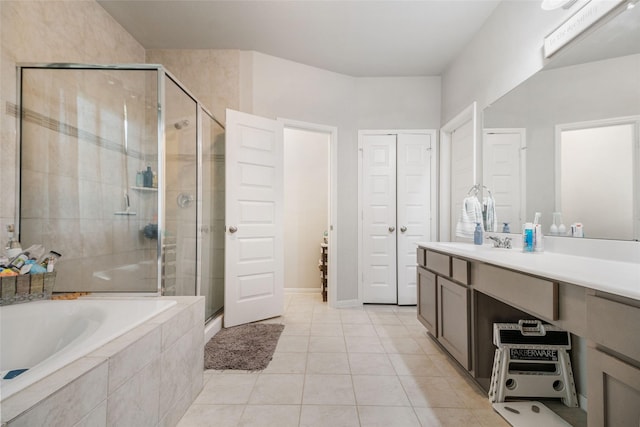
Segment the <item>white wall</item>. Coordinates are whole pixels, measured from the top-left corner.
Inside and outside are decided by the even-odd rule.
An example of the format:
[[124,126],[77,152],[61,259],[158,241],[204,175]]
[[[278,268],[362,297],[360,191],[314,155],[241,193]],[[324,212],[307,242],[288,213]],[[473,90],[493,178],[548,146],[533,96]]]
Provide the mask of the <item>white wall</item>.
[[477,100],[479,111],[512,89],[542,68],[545,63],[542,50],[544,38],[580,7],[578,3],[568,10],[543,11],[540,7],[541,2],[536,0],[502,1],[474,38],[447,68],[442,77],[442,124],[446,123],[471,103]]
[[310,288],[319,289],[321,284],[318,267],[320,252],[320,244],[323,240],[323,233],[328,230],[329,213],[329,134],[295,129],[284,129],[284,239],[285,265],[284,284],[285,288]]
[[357,158],[357,131],[361,126],[371,129],[412,128],[422,128],[436,127],[439,121],[440,100],[439,77],[360,79],[335,73],[255,52],[241,52],[240,65],[240,106],[243,111],[271,118],[279,117],[338,127],[338,156],[338,228],[337,302],[354,301],[358,296],[357,267],[358,242],[357,237]]

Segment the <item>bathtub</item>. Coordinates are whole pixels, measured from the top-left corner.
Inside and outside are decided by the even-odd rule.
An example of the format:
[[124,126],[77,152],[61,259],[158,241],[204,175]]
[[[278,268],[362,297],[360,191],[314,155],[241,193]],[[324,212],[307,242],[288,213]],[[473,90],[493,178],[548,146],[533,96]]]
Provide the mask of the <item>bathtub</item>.
[[[0,369],[1,373],[0,394],[0,403],[14,394],[118,337],[177,303],[173,300],[149,298],[147,299],[83,299],[68,301],[40,301],[0,307]],[[9,371],[28,369],[11,379],[3,379]]]

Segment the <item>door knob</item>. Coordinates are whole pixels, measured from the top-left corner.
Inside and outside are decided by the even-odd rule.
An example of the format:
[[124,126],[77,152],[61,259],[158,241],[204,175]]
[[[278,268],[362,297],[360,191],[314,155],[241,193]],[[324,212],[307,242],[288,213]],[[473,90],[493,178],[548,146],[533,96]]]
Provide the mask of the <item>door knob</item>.
[[390,231],[388,232],[393,232],[395,231],[395,227],[391,226],[390,226],[388,230]]
[[229,228],[229,232],[233,234],[233,233],[237,232],[237,227],[235,226],[230,226]]
[[406,226],[402,226],[400,229],[401,232],[403,233],[407,231],[407,227]]

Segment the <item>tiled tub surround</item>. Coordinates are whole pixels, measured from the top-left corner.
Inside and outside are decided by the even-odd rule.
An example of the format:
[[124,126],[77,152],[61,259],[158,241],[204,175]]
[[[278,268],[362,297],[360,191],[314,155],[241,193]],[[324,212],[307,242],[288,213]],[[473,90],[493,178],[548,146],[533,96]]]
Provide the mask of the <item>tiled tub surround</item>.
[[108,425],[139,426],[174,426],[201,390],[203,382],[204,312],[204,297],[164,297],[160,299],[175,300],[177,304],[110,342],[6,399],[0,407],[2,426],[104,426]]

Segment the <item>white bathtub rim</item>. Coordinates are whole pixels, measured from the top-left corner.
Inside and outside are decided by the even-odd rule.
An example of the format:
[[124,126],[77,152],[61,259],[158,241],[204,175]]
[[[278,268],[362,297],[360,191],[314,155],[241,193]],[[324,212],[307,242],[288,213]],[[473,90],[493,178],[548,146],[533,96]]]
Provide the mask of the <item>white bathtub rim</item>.
[[[24,377],[21,375],[12,380],[2,380],[2,389],[0,393],[0,403],[4,402],[12,396],[28,388],[51,375],[63,369],[74,362],[90,355],[94,352],[118,338],[127,334],[139,326],[159,315],[177,304],[177,301],[166,298],[155,297],[151,298],[146,297],[140,298],[131,297],[127,298],[113,298],[116,300],[122,299],[135,300],[141,300],[156,299],[169,302],[163,308],[156,312],[141,317],[131,324],[125,329],[118,332],[108,335],[97,341],[86,350],[81,351],[84,354],[76,355],[70,359],[65,358],[62,351],[53,355],[27,371],[31,374]],[[106,300],[109,298],[102,297],[98,298],[86,298],[89,299],[97,299]],[[48,371],[43,375],[39,375],[43,371]],[[45,363],[51,364],[47,367]]]

